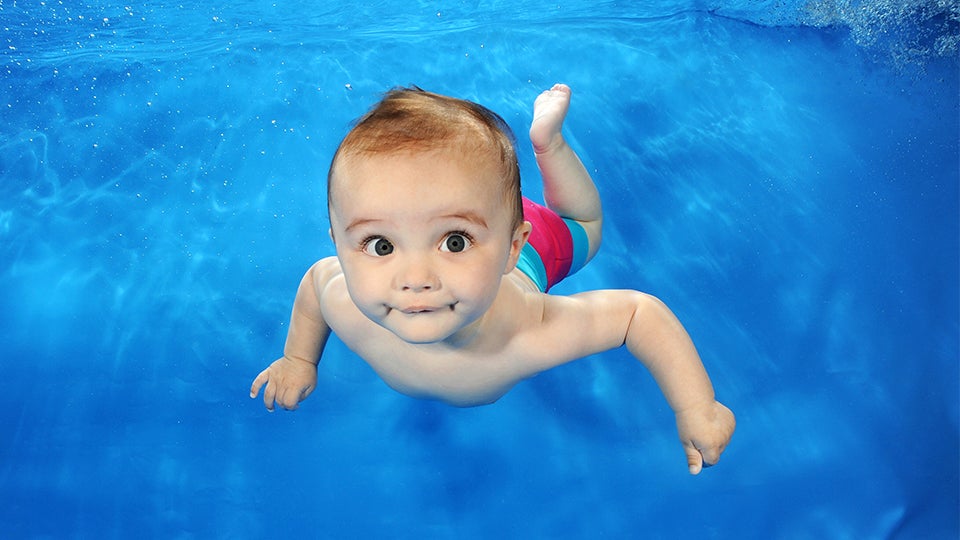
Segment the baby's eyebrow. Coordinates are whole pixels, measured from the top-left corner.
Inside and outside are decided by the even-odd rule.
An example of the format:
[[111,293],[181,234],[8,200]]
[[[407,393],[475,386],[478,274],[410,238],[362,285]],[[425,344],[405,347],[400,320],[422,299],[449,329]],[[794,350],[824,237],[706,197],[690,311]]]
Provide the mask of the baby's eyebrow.
[[353,221],[346,226],[344,230],[345,232],[349,232],[353,229],[367,225],[383,222],[379,219],[367,218],[362,218]]
[[[488,228],[487,222],[482,215],[472,211],[460,211],[436,216],[433,221],[450,220],[461,220],[469,222],[481,228]],[[357,228],[366,226],[379,224],[384,222],[384,220],[375,218],[358,218],[351,222],[345,227],[344,231],[348,233]]]
[[465,220],[483,228],[487,228],[487,224],[483,216],[477,213],[469,211],[457,212],[454,213],[441,215],[436,219],[454,219]]

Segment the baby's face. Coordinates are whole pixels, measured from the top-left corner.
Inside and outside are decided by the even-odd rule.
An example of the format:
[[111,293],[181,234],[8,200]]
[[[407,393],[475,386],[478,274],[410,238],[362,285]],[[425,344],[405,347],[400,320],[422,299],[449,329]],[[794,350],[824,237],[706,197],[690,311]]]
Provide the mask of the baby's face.
[[501,180],[494,166],[473,166],[452,158],[449,152],[436,151],[412,155],[382,155],[348,158],[336,165],[330,208],[331,229],[349,293],[357,307],[369,318],[409,343],[432,343],[457,339],[483,316],[496,298],[503,275],[513,269],[524,240],[522,232],[513,230],[511,215],[505,202]]

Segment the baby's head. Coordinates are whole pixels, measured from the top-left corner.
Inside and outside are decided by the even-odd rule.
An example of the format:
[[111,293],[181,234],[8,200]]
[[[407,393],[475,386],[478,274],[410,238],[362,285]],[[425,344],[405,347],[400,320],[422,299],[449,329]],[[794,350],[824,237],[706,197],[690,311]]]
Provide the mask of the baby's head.
[[328,174],[328,206],[332,236],[351,301],[365,316],[407,342],[424,344],[473,335],[478,323],[488,311],[501,290],[503,276],[514,269],[531,227],[523,221],[518,164],[510,132],[502,118],[475,104],[414,89],[393,90],[356,124],[340,145]]
[[339,188],[350,194],[349,187],[338,186],[338,170],[356,159],[377,156],[415,155],[430,152],[443,152],[472,167],[494,169],[500,181],[504,204],[510,211],[513,221],[511,230],[517,229],[523,222],[519,167],[512,132],[506,123],[499,115],[476,103],[431,93],[412,87],[391,90],[368,112],[360,118],[341,143],[333,158],[328,174],[328,211],[335,208]]

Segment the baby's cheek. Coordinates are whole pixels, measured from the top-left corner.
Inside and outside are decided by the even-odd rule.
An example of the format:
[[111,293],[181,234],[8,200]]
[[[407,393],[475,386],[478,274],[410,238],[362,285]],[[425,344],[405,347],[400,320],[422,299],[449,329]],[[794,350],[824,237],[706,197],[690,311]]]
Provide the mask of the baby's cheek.
[[467,293],[474,303],[488,307],[495,300],[500,288],[502,276],[498,274],[494,277],[480,278],[474,280],[466,287]]
[[373,301],[373,283],[362,274],[357,272],[349,273],[345,267],[344,275],[347,291],[353,303],[362,309]]

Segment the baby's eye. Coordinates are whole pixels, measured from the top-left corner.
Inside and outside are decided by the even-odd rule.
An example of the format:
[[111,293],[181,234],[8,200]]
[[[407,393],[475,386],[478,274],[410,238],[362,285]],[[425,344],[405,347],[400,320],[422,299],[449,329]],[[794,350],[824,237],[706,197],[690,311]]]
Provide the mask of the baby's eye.
[[382,237],[374,237],[365,241],[362,246],[364,252],[370,255],[381,257],[391,254],[393,252],[394,248],[393,244],[388,240]]
[[457,253],[464,251],[472,246],[472,242],[465,233],[450,233],[443,241],[440,248],[443,251]]

